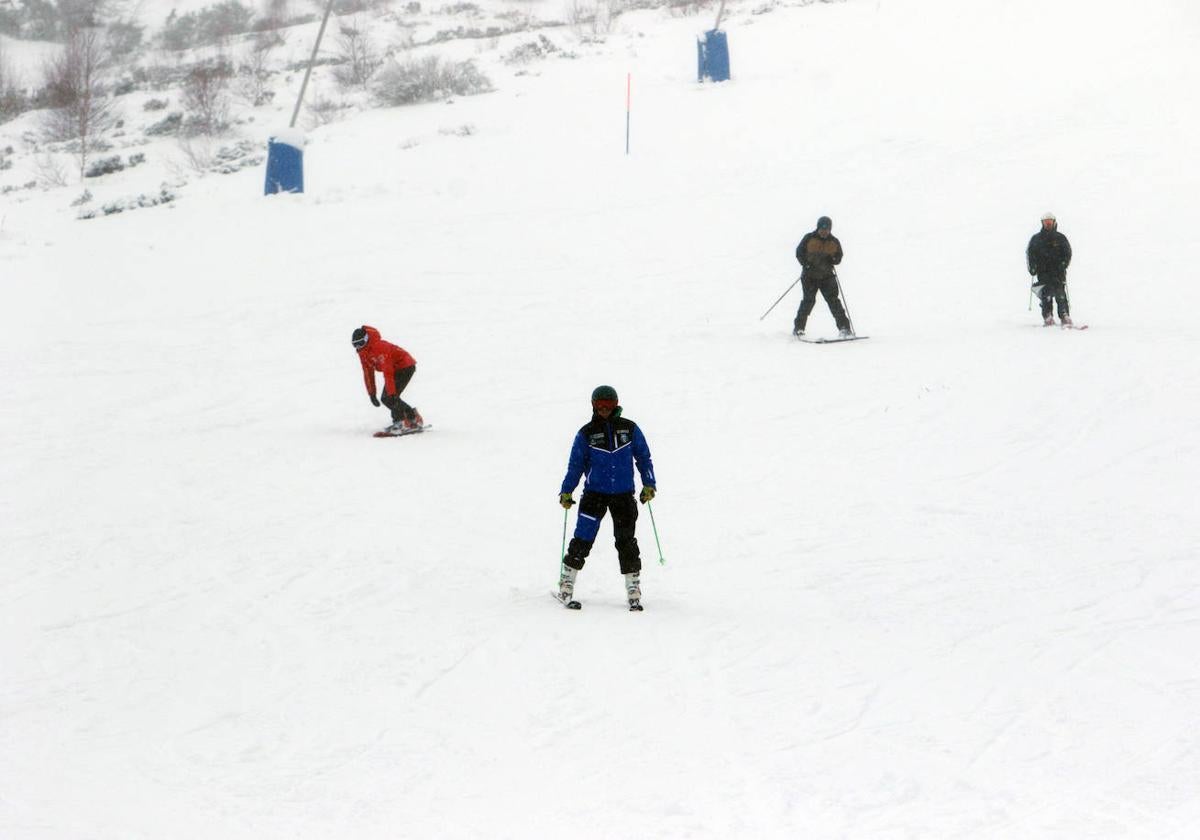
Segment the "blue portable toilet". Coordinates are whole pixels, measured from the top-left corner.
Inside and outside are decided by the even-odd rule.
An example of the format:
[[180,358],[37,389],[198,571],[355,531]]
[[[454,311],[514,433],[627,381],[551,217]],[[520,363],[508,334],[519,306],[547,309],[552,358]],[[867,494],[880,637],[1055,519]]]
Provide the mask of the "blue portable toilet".
[[269,138],[268,153],[264,194],[268,195],[281,192],[300,193],[304,192],[303,179],[303,150],[306,138],[302,132],[292,129],[275,133]]
[[703,81],[708,79],[715,82],[726,81],[730,79],[730,62],[727,37],[725,32],[715,29],[706,32],[703,39],[698,39],[698,59],[699,63],[698,80]]

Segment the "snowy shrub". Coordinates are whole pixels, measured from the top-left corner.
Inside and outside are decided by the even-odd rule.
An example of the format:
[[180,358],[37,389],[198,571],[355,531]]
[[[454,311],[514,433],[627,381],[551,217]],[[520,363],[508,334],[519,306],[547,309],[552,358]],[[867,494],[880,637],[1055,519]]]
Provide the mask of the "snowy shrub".
[[182,127],[183,119],[183,114],[180,112],[172,112],[158,122],[151,125],[144,130],[145,134],[151,136],[165,136],[177,134]]
[[351,106],[347,103],[337,101],[327,97],[314,97],[313,101],[306,106],[306,112],[310,118],[310,124],[313,128],[329,124],[337,119],[343,111]]
[[586,41],[601,40],[611,32],[619,17],[625,9],[625,0],[567,0],[566,17],[580,39]]
[[91,202],[93,200],[93,196],[89,190],[85,189],[76,199],[72,201],[70,206],[75,207]]
[[495,25],[482,29],[475,27],[467,27],[459,26],[451,30],[440,30],[431,38],[422,44],[434,44],[457,40],[469,40],[497,39],[504,35],[510,34],[520,29],[506,29]]
[[443,7],[436,13],[449,16],[454,16],[477,17],[481,15],[480,7],[474,3],[470,2],[458,2]]
[[455,136],[464,137],[471,136],[477,133],[476,127],[472,124],[463,124],[456,127],[445,127],[439,129],[439,134],[445,136]]
[[387,0],[334,0],[334,13],[340,16],[355,14],[375,8],[386,4]]
[[13,164],[11,157],[12,148],[8,147],[6,151],[0,151],[0,171],[11,169]]
[[262,153],[262,144],[244,140],[230,146],[222,146],[213,157],[209,169],[218,174],[231,174],[246,168],[256,166],[262,163],[266,157]]
[[144,153],[138,153],[128,156],[126,163],[128,168],[132,168],[144,163],[146,159]]
[[559,50],[544,34],[539,34],[537,39],[518,46],[508,53],[503,60],[509,64],[526,64],[544,57]]
[[18,186],[6,185],[0,187],[0,194],[6,195],[15,192],[34,189],[38,186],[38,182],[35,179],[34,181],[30,181]]
[[254,15],[253,11],[236,0],[225,0],[220,3],[180,16],[173,10],[167,19],[159,36],[162,45],[169,50],[182,50],[197,46],[226,42],[233,36],[251,31]]
[[93,160],[84,173],[84,177],[89,178],[94,178],[124,170],[125,167],[119,155],[102,158]]
[[92,210],[81,212],[77,218],[81,220],[106,216],[137,209],[156,206],[169,203],[175,200],[177,196],[164,186],[158,194],[151,195],[141,194],[135,197],[119,200],[102,205],[98,210]]
[[442,61],[438,56],[430,56],[421,60],[393,61],[380,74],[374,89],[375,96],[383,104],[393,106],[433,101],[455,95],[472,95],[492,90],[491,82],[470,61],[460,62]]
[[156,111],[164,109],[168,106],[169,101],[164,99],[150,99],[144,103],[143,110],[148,111]]

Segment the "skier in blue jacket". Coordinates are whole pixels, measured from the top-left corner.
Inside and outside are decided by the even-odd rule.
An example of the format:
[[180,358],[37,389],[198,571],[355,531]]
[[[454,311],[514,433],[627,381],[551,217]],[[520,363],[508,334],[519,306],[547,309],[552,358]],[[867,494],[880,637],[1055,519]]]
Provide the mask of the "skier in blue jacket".
[[573,493],[581,477],[585,479],[575,531],[564,558],[559,585],[559,598],[565,603],[571,603],[576,577],[591,549],[606,511],[611,511],[615,544],[631,610],[641,610],[640,572],[641,562],[635,531],[638,512],[634,497],[634,463],[643,482],[639,498],[644,505],[656,496],[656,482],[649,447],[641,429],[632,421],[622,417],[617,392],[611,386],[601,385],[592,392],[593,418],[576,433],[559,499],[565,510],[574,505]]

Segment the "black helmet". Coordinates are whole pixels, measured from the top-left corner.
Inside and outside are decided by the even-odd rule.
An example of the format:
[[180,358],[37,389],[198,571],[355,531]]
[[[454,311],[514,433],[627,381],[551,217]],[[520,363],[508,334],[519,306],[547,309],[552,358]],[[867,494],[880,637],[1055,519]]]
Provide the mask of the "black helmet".
[[613,387],[606,385],[602,385],[595,388],[591,395],[591,400],[594,402],[598,400],[607,400],[618,401],[618,397],[617,393]]
[[365,328],[359,327],[354,330],[352,334],[352,344],[356,350],[362,349],[368,342],[368,336]]
[[817,221],[817,229],[819,230],[823,229],[827,230],[831,230],[832,226],[832,221],[830,217],[826,216],[821,216]]

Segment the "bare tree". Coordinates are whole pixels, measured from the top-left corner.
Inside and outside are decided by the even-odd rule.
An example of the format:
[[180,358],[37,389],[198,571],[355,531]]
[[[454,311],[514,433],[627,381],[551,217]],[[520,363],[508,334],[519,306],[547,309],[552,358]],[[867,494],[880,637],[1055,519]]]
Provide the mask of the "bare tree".
[[333,73],[335,80],[344,87],[366,87],[371,78],[383,63],[383,59],[379,54],[366,31],[362,29],[356,15],[348,25],[340,25],[337,39],[338,57],[343,62],[334,68]]
[[223,60],[196,64],[188,73],[183,82],[183,104],[189,115],[187,127],[191,133],[211,136],[221,133],[227,127],[230,105],[227,90],[232,72],[229,63]]
[[68,182],[67,173],[52,152],[41,152],[34,156],[33,161],[34,170],[38,183],[44,187],[58,187],[65,186]]
[[242,97],[256,107],[266,104],[273,99],[274,93],[269,84],[273,72],[271,68],[272,52],[286,41],[276,32],[259,33],[254,39],[251,50],[246,61],[239,65],[239,77],[237,88]]
[[78,148],[76,152],[81,180],[91,153],[102,148],[101,135],[116,123],[115,103],[106,93],[103,82],[105,47],[97,29],[75,29],[69,32],[63,50],[45,64],[44,91],[50,110],[45,118],[44,128],[49,139],[55,141],[78,140]]
[[624,0],[569,0],[566,11],[568,21],[574,28],[581,41],[602,41],[614,28],[618,19],[625,9]]

